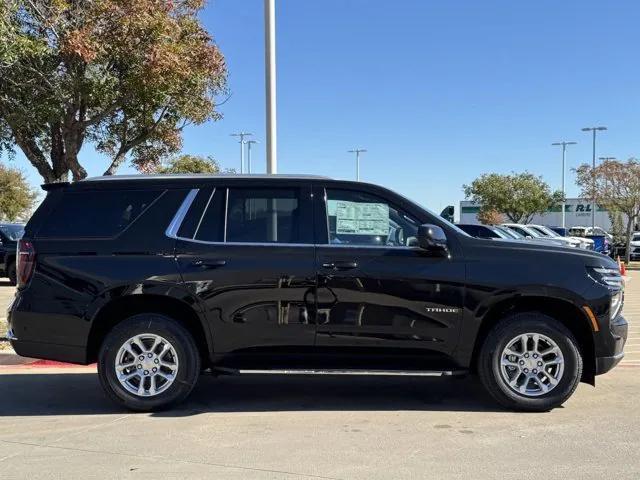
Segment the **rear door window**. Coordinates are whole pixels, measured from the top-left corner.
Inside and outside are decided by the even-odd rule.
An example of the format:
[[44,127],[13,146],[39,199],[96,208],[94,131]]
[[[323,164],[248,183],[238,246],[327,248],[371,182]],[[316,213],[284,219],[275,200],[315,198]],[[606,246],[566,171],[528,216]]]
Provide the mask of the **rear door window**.
[[65,192],[38,233],[39,238],[109,238],[118,235],[130,225],[162,194],[162,190],[92,190],[90,191],[75,191]]
[[228,194],[226,241],[242,243],[274,243],[303,244],[312,243],[312,220],[310,215],[304,212],[299,188],[230,188]]

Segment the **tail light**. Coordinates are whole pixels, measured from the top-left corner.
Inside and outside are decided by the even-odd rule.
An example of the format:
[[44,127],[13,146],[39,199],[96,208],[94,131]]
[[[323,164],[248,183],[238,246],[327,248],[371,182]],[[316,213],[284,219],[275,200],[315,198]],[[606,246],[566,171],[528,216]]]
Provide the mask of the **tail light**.
[[36,253],[32,243],[22,239],[18,241],[17,254],[16,270],[17,274],[17,285],[19,289],[27,285],[32,276],[34,270]]

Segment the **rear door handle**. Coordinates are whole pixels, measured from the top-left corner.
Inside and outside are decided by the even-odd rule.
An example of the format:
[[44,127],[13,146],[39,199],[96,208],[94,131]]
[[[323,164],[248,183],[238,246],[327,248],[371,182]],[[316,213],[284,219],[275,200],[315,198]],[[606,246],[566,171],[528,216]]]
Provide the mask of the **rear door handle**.
[[336,261],[332,262],[322,263],[323,268],[327,269],[336,270],[349,270],[354,269],[358,267],[358,263],[355,261]]
[[217,268],[222,267],[226,265],[226,260],[219,259],[215,260],[208,260],[198,259],[193,261],[191,265],[196,267],[207,268]]

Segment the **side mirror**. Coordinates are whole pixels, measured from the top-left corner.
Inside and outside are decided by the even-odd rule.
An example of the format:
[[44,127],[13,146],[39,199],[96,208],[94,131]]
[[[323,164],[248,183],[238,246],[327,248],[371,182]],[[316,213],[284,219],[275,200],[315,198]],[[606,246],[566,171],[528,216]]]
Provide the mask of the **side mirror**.
[[447,244],[447,239],[444,231],[441,227],[431,224],[425,224],[418,227],[417,238],[419,247],[426,250],[435,251],[446,252],[448,251]]

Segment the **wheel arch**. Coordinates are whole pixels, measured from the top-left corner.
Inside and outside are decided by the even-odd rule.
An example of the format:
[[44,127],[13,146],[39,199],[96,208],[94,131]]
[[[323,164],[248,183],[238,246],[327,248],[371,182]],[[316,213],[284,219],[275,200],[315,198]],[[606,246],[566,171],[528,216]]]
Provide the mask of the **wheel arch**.
[[508,315],[525,312],[538,312],[549,316],[560,322],[569,329],[575,337],[583,359],[584,366],[581,381],[593,385],[595,384],[596,363],[594,339],[590,321],[585,312],[571,301],[553,297],[533,296],[520,296],[503,300],[490,307],[483,318],[475,340],[471,361],[471,369],[476,368],[479,353],[486,338],[492,328]]
[[209,364],[212,350],[212,338],[208,327],[194,305],[170,295],[155,293],[139,293],[112,297],[103,303],[95,312],[92,319],[87,345],[87,361],[91,363],[95,362],[103,339],[120,322],[134,315],[145,313],[155,313],[165,315],[182,324],[192,335],[198,348],[203,365]]

